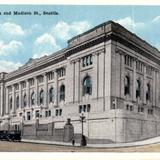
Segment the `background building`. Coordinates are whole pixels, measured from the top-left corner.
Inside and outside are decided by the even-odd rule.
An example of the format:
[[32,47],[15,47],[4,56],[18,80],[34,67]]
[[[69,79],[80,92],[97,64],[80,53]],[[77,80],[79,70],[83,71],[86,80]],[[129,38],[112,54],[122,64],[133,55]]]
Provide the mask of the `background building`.
[[134,141],[156,136],[160,134],[160,80],[160,53],[157,49],[113,21],[108,21],[82,34],[75,37],[68,41],[68,47],[54,54],[37,59],[30,59],[26,64],[15,71],[10,73],[0,73],[0,101],[1,129],[21,129],[25,138],[38,138],[58,140],[64,140],[64,126],[69,117],[74,128],[74,136],[77,140],[81,133],[81,127],[80,116],[83,112],[85,117],[84,128],[84,135],[88,137],[88,141],[97,143],[106,142],[125,142]]

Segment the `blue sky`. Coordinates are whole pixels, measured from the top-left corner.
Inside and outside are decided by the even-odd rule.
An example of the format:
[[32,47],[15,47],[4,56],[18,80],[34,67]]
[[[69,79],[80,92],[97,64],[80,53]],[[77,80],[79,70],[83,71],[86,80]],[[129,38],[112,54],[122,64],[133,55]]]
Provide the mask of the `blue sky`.
[[[42,56],[51,54],[67,46],[67,41],[74,36],[83,32],[99,24],[109,20],[113,20],[119,23],[145,40],[154,46],[160,49],[160,6],[83,6],[49,5],[0,5],[0,13],[1,11],[0,20],[0,72],[2,71],[9,72],[16,69],[27,62],[29,58],[38,58]],[[31,12],[38,11],[39,13],[43,13],[43,11],[57,11],[60,15],[52,15],[48,16],[42,14],[41,16],[31,15],[2,15],[6,11],[11,11],[13,14],[13,11],[22,11]]]

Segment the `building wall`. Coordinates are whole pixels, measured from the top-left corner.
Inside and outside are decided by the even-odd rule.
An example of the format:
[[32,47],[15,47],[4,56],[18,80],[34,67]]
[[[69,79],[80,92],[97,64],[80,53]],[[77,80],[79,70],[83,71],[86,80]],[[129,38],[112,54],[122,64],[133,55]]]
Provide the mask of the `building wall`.
[[[54,129],[63,129],[68,118],[70,118],[73,125],[75,134],[81,134],[82,130],[81,128],[80,115],[81,115],[80,106],[86,106],[86,110],[84,112],[85,119],[84,126],[84,134],[90,139],[107,139],[113,142],[129,142],[148,138],[156,136],[160,134],[159,124],[160,118],[160,110],[159,106],[160,102],[160,68],[159,63],[148,56],[147,49],[145,50],[146,56],[140,52],[135,50],[133,46],[126,45],[115,39],[109,38],[93,45],[76,51],[76,53],[65,56],[67,53],[63,50],[61,54],[63,58],[56,63],[52,63],[48,66],[42,67],[38,69],[36,67],[37,62],[29,62],[23,67],[19,71],[27,69],[31,66],[35,65],[35,70],[24,75],[8,80],[3,75],[0,81],[0,97],[1,129],[6,129],[13,128],[17,125],[34,125],[36,120],[39,119],[39,123],[44,125],[54,123]],[[83,83],[86,76],[91,76],[92,88],[92,94],[87,94],[83,95]],[[92,36],[97,37],[103,34],[107,30],[113,29],[109,24],[107,27],[101,27],[88,35],[87,40]],[[92,64],[84,67],[83,64],[83,59],[88,56],[92,56]],[[125,77],[128,76],[130,80],[129,85],[129,94],[125,94]],[[62,85],[65,85],[65,100],[60,100],[60,89]],[[54,89],[54,101],[50,103],[49,100],[49,91],[52,86]],[[137,80],[140,80],[140,97],[136,98]],[[149,100],[146,100],[147,83],[150,83],[150,96]],[[44,90],[44,103],[40,104],[39,99],[41,90]],[[74,40],[73,44],[70,42],[73,47],[85,39],[82,34],[82,39]],[[35,95],[35,104],[31,105],[31,96],[34,91]],[[23,98],[26,93],[26,107],[22,106],[24,102]],[[43,76],[43,82],[39,84],[39,76]],[[19,95],[19,106],[17,109],[16,99]],[[51,72],[55,76],[50,79],[48,77]],[[40,116],[36,117],[36,111],[39,111]],[[28,115],[30,111],[30,120],[27,119]],[[31,86],[31,79],[35,81]],[[12,96],[12,109],[10,102]],[[86,111],[88,106],[90,106],[90,110]],[[129,59],[125,60],[127,56]],[[60,73],[64,75],[59,76]],[[25,82],[25,88],[23,85]]]

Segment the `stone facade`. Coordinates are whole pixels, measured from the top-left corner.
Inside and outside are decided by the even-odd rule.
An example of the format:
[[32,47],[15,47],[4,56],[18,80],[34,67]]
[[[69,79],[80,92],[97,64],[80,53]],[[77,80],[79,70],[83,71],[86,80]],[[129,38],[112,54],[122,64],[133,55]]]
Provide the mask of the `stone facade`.
[[[36,130],[32,127],[37,124],[37,119],[40,126],[44,127],[44,133],[53,135],[58,130],[64,130],[64,126],[69,117],[74,128],[75,137],[82,132],[81,128],[80,115],[84,114],[85,118],[84,127],[84,135],[89,139],[107,140],[111,142],[127,142],[140,140],[160,135],[160,54],[158,50],[146,42],[113,21],[108,21],[82,34],[75,37],[68,41],[68,47],[49,56],[45,56],[38,59],[30,59],[26,64],[15,71],[10,73],[0,73],[0,104],[1,130],[8,129],[22,129],[25,135],[33,133],[31,136],[41,132]],[[31,128],[29,133],[27,127]]]

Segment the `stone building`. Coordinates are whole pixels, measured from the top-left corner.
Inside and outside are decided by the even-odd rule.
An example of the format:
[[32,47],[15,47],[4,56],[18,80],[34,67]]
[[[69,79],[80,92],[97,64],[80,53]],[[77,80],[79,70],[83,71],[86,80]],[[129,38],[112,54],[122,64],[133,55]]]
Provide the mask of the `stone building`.
[[[62,130],[69,117],[74,128],[74,136],[82,133],[81,128],[80,115],[83,113],[85,117],[84,128],[84,135],[90,140],[103,140],[104,143],[107,140],[113,142],[124,142],[135,141],[160,135],[160,52],[155,48],[134,34],[130,32],[120,25],[112,21],[108,21],[95,27],[92,29],[69,40],[67,48],[61,50],[49,56],[45,56],[38,59],[31,59],[23,66],[17,70],[10,73],[0,73],[0,122],[1,130],[8,129],[23,129],[24,135],[31,135],[35,131],[32,126],[36,126],[38,119],[39,130],[33,135],[46,136],[53,136]],[[27,125],[31,129],[24,129]]]

